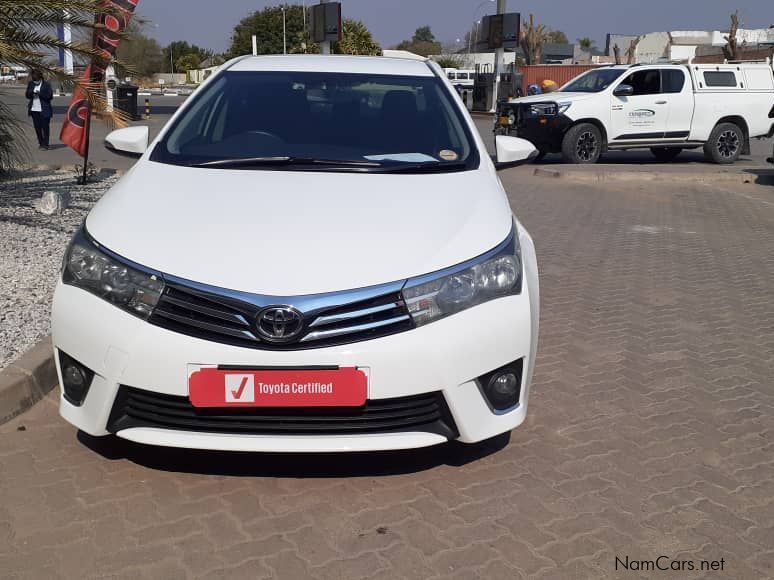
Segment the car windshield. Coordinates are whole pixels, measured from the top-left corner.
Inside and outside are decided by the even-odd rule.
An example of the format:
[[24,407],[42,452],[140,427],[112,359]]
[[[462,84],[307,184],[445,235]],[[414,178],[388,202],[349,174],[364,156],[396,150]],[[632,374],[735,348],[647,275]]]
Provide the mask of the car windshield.
[[581,92],[594,93],[603,91],[613,82],[623,74],[626,70],[622,69],[605,68],[590,71],[582,75],[571,81],[560,89],[561,92]]
[[424,77],[316,72],[258,72],[226,71],[193,96],[193,100],[169,129],[152,153],[151,160],[169,164],[231,168],[332,171],[336,170],[371,171],[397,168],[406,172],[415,167],[424,172],[430,165],[441,171],[458,171],[477,166],[478,158],[473,140],[456,99],[436,76]]

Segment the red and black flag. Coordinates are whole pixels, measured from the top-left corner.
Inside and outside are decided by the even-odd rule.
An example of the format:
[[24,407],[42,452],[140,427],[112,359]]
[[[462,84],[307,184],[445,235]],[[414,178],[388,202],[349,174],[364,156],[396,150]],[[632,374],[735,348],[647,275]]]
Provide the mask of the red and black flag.
[[[127,27],[139,0],[102,0],[101,5],[102,11],[96,15],[95,22],[96,26],[93,41],[94,48],[100,53],[99,58],[95,57],[87,67],[81,79],[82,83],[92,86],[102,86],[105,81],[106,67],[114,56],[123,33]],[[81,88],[76,87],[60,133],[60,140],[73,149],[82,157],[86,155],[89,132],[90,112],[89,103],[85,93]]]

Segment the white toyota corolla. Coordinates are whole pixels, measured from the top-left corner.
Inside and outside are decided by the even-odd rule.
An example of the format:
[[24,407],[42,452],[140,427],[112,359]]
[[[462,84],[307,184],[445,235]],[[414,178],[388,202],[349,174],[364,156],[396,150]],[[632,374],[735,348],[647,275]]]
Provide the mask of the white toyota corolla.
[[249,451],[360,451],[424,447],[450,440],[473,443],[510,431],[525,419],[538,335],[538,277],[533,241],[512,213],[495,169],[525,162],[537,152],[527,141],[498,135],[494,162],[462,103],[440,68],[430,62],[387,57],[299,56],[240,57],[226,64],[191,96],[150,145],[147,126],[122,129],[107,136],[108,147],[141,158],[93,209],[67,250],[53,305],[53,339],[60,382],[62,417],[94,437],[112,434],[140,443],[191,448]]

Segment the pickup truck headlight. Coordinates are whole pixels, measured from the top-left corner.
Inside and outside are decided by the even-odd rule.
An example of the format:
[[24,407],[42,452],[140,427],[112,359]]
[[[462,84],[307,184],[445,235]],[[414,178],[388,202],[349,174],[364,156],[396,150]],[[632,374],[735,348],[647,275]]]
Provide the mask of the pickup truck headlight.
[[164,289],[164,283],[160,275],[144,272],[125,263],[113,255],[102,249],[81,229],[76,234],[66,252],[63,266],[62,277],[63,283],[83,289],[142,319],[147,319],[158,301]]
[[477,258],[442,271],[408,280],[402,292],[404,300],[415,324],[420,326],[494,299],[520,293],[522,281],[522,268],[518,236],[515,224],[508,238],[496,248]]

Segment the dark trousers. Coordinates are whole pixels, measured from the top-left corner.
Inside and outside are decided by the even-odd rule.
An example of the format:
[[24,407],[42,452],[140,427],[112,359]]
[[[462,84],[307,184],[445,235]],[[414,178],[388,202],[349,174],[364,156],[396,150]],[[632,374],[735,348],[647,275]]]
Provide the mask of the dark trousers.
[[50,117],[46,117],[40,112],[31,112],[32,117],[39,145],[47,147],[49,146],[50,132]]

